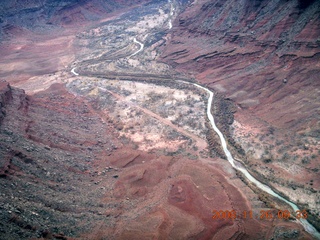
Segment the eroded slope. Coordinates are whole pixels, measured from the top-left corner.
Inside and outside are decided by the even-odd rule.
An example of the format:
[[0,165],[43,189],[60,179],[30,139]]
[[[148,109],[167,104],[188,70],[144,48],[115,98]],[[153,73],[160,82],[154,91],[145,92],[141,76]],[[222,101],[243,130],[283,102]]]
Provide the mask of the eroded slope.
[[[191,2],[175,21],[169,44],[165,47],[162,56],[163,60],[194,77],[211,88],[221,93],[234,102],[235,122],[226,124],[222,119],[217,118],[218,125],[236,148],[237,158],[242,159],[255,175],[264,181],[268,182],[296,202],[307,204],[307,208],[317,216],[319,212],[319,140],[319,72],[320,42],[319,1],[231,1],[202,1]],[[229,106],[217,106],[215,107],[229,112]]]

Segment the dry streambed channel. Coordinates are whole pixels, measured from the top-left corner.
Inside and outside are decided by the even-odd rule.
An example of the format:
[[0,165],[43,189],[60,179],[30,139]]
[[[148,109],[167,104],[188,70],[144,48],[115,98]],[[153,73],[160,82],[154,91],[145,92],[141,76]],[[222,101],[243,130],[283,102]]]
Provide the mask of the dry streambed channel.
[[[158,151],[166,154],[181,153],[193,159],[209,157],[206,138],[207,129],[205,122],[207,118],[212,128],[219,136],[223,150],[232,167],[241,172],[251,182],[265,192],[288,204],[295,212],[299,209],[296,205],[279,195],[268,186],[258,181],[246,170],[244,166],[236,162],[228,149],[226,140],[220,130],[216,127],[211,110],[214,93],[209,89],[192,82],[177,80],[177,74],[166,64],[156,62],[159,55],[159,47],[164,44],[167,39],[166,31],[172,28],[172,19],[177,7],[175,2],[170,0],[165,3],[152,4],[137,16],[130,15],[102,24],[79,35],[78,41],[74,44],[84,50],[79,51],[76,61],[71,66],[72,81],[68,82],[68,88],[75,94],[88,96],[97,107],[107,112],[118,126],[119,137],[128,139],[135,144],[137,149],[147,151]],[[184,89],[178,89],[160,84],[151,84],[152,79],[147,78],[136,79],[149,74],[161,74],[172,77],[166,82],[175,81],[188,87]],[[300,219],[300,222],[309,233],[320,239],[320,235],[315,228],[304,219]],[[202,95],[192,89],[198,89],[210,96],[204,99]],[[124,74],[128,78],[132,77],[132,81],[126,81],[120,78]],[[103,73],[113,72],[111,79],[107,74],[103,77]],[[95,77],[95,72],[99,72],[99,78]]]

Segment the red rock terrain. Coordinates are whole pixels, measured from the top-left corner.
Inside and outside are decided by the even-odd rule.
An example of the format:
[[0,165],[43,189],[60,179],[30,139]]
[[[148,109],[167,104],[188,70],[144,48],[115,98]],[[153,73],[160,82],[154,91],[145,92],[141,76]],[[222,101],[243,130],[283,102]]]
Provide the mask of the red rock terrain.
[[[70,237],[82,239],[104,239],[106,235],[116,239],[147,239],[151,238],[168,239],[181,239],[190,238],[197,239],[222,238],[255,239],[265,236],[286,234],[295,237],[307,236],[299,225],[281,220],[241,219],[241,212],[251,209],[258,218],[260,209],[268,209],[246,185],[239,180],[227,162],[215,159],[196,161],[178,157],[161,156],[131,149],[130,145],[125,146],[117,138],[117,130],[108,120],[108,115],[101,116],[88,101],[70,94],[61,84],[54,84],[47,90],[31,96],[25,95],[23,91],[10,87],[7,83],[1,82],[2,111],[1,130],[1,166],[0,170],[1,192],[1,218],[0,233],[3,239],[29,239],[35,237],[65,239]],[[235,219],[212,219],[213,209],[222,210],[234,210],[240,215]],[[285,230],[280,226],[287,224]]]
[[[207,86],[221,93],[234,103],[235,121],[226,124],[226,120],[217,118],[218,124],[228,138],[230,143],[236,147],[234,153],[250,167],[252,173],[264,181],[271,182],[277,189],[297,202],[306,203],[313,213],[318,216],[319,212],[319,160],[319,136],[320,118],[319,114],[320,34],[320,1],[244,1],[240,3],[233,1],[209,1],[203,0],[189,3],[186,8],[175,20],[169,44],[164,47],[162,55],[163,60],[194,77]],[[223,106],[215,106],[223,111],[231,112]]]
[[[290,1],[244,1],[239,5],[232,1],[215,1],[173,2],[180,12],[173,23],[173,28],[167,33],[167,23],[159,29],[154,28],[145,35],[137,35],[139,41],[146,40],[145,53],[128,60],[123,58],[139,49],[132,42],[133,35],[124,35],[133,30],[111,33],[107,26],[125,26],[156,8],[158,3],[143,5],[146,1],[66,1],[59,2],[27,1],[24,5],[5,0],[0,9],[2,33],[0,75],[0,89],[0,239],[313,239],[299,223],[277,218],[278,209],[290,209],[285,205],[260,191],[245,180],[225,160],[215,134],[206,126],[206,138],[194,137],[183,128],[183,116],[175,121],[165,119],[155,104],[162,96],[154,91],[147,103],[125,109],[127,105],[139,105],[138,93],[135,102],[125,102],[127,96],[134,95],[135,85],[131,85],[132,92],[120,87],[129,84],[122,80],[149,82],[183,91],[175,96],[194,89],[177,85],[167,81],[183,72],[191,75],[218,92],[212,110],[220,127],[228,139],[232,151],[258,177],[294,200],[311,205],[304,205],[316,223],[318,203],[314,202],[319,190],[317,147],[314,143],[318,136],[317,94],[319,65],[319,44],[316,38],[319,34],[319,5],[317,1],[305,3]],[[141,150],[135,141],[122,135],[132,129],[134,136],[147,133],[140,144],[150,143],[150,129],[160,122],[167,124],[159,135],[170,144],[181,141],[180,150],[172,152],[161,150]],[[303,156],[311,152],[317,157],[303,160],[308,163],[290,164],[291,155]],[[245,145],[259,140],[265,143],[255,148],[264,152],[261,158],[250,152],[252,147]],[[234,218],[214,218],[214,211],[233,211],[238,215]],[[170,68],[151,62],[149,57],[161,53],[161,61],[169,62]],[[135,128],[124,118],[131,115],[141,119]],[[199,153],[197,140],[208,141],[208,147]],[[269,148],[276,140],[281,141],[273,152]],[[259,216],[267,211],[274,216],[269,219]],[[293,150],[295,141],[301,141],[301,147]],[[284,171],[292,165],[296,166],[290,174]],[[130,69],[125,63],[130,60],[135,67]],[[195,91],[195,98],[201,99],[201,92]],[[70,70],[75,67],[79,75],[71,74]],[[186,102],[196,105],[192,100],[187,98]],[[173,123],[178,134],[171,130]],[[287,149],[290,156],[282,156]],[[137,26],[153,25],[149,22]],[[299,130],[300,135],[289,132]],[[105,83],[114,78],[114,83]],[[104,66],[110,60],[111,66]],[[167,99],[164,104],[171,106]],[[187,107],[180,103],[179,108]]]
[[[319,70],[320,26],[319,28],[320,2],[316,1],[305,9],[301,9],[296,1],[244,1],[240,4],[234,4],[234,1],[219,1],[211,2],[203,0],[188,5],[186,9],[175,21],[176,26],[172,34],[171,43],[167,45],[162,55],[164,59],[175,65],[180,69],[186,69],[203,83],[225,94],[238,103],[240,107],[266,121],[276,127],[297,130],[317,131],[320,122],[314,122],[318,102]],[[307,106],[303,103],[308,102]]]

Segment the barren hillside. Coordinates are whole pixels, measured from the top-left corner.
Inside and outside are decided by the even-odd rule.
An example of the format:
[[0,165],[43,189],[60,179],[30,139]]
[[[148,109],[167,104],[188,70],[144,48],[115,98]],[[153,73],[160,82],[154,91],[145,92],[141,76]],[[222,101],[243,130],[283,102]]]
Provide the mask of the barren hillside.
[[[0,239],[314,239],[317,235],[300,224],[299,218],[305,218],[319,230],[319,152],[320,123],[319,110],[320,1],[244,0],[211,1],[207,0],[185,1],[171,0],[135,1],[107,0],[27,1],[1,1],[0,7]],[[236,165],[245,168],[256,178],[299,207],[298,212],[278,198],[267,194],[231,166],[221,145],[220,138],[212,126],[207,109],[210,102],[208,92],[193,83],[198,83],[214,92],[210,112],[226,139]]]

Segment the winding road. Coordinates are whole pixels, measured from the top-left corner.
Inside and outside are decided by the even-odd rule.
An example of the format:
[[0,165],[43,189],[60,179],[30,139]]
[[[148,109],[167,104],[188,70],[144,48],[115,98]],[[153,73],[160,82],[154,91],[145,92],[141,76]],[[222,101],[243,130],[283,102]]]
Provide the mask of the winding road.
[[[209,95],[207,107],[207,115],[211,125],[213,129],[218,135],[220,139],[223,150],[229,162],[233,168],[241,172],[245,175],[247,179],[253,183],[259,188],[265,192],[275,197],[291,206],[295,212],[296,211],[299,210],[298,206],[279,195],[268,186],[262,183],[253,177],[244,167],[237,165],[235,161],[227,147],[227,143],[223,135],[220,131],[215,124],[214,118],[211,113],[211,109],[213,100],[213,92],[206,88],[198,84],[184,81],[180,80],[176,80],[176,82],[180,82],[186,84],[191,84],[200,89],[206,91]],[[320,234],[307,220],[303,219],[299,219],[299,222],[303,225],[304,229],[318,239],[320,239]],[[140,49],[135,52],[127,57],[129,58],[141,52],[144,48],[144,44],[138,41],[135,36],[133,42],[140,45]],[[171,5],[171,10],[170,14],[172,17],[174,9],[171,0],[167,0]],[[79,74],[76,72],[74,67],[71,71],[74,75],[78,76]],[[173,28],[172,27],[171,19],[170,17],[169,25],[169,29]],[[155,114],[151,112],[147,112],[148,114],[154,117],[158,117],[152,115]],[[189,137],[195,137],[190,134]],[[167,123],[168,126],[172,123]],[[142,110],[146,111],[145,109]]]
[[[298,206],[279,195],[268,186],[262,183],[252,176],[245,168],[240,165],[235,165],[235,161],[227,147],[226,141],[223,135],[220,131],[215,124],[213,115],[211,113],[211,109],[213,98],[213,92],[206,88],[197,84],[179,80],[179,82],[182,82],[186,84],[192,84],[197,87],[205,91],[209,94],[207,109],[207,115],[211,125],[213,129],[218,135],[220,139],[223,150],[229,162],[233,168],[243,173],[248,180],[253,183],[259,188],[265,192],[275,197],[291,206],[295,212],[299,210]],[[305,219],[300,218],[299,221],[303,225],[304,229],[318,239],[320,239],[320,233]],[[174,8],[171,0],[167,1],[171,4],[170,16],[174,15],[173,14]],[[172,28],[171,16],[169,21],[169,29]]]
[[[225,154],[227,158],[227,159],[232,166],[232,167],[241,172],[245,175],[247,179],[253,183],[259,188],[269,194],[281,200],[286,203],[292,207],[294,211],[298,211],[300,209],[295,204],[282,197],[271,189],[270,187],[260,182],[256,179],[244,168],[235,164],[235,161],[227,147],[227,144],[225,139],[223,135],[220,130],[216,127],[213,116],[211,113],[211,109],[213,98],[213,92],[206,88],[194,83],[184,82],[185,81],[180,81],[188,84],[192,84],[197,87],[206,91],[209,95],[207,109],[207,115],[211,124],[212,127],[219,137]],[[308,232],[318,239],[320,239],[320,235],[319,233],[307,220],[300,218],[300,222],[303,226],[307,232]]]
[[134,38],[133,40],[134,42],[139,44],[140,45],[140,49],[138,50],[134,53],[129,56],[129,58],[137,54],[144,49],[144,44],[136,40],[138,39]]
[[75,69],[77,68],[72,68],[71,73],[72,73],[77,76],[79,75],[76,71],[75,73]]
[[169,2],[171,6],[170,5],[170,10],[169,25],[169,29],[172,29],[172,25],[173,27],[171,18],[172,17],[174,13],[174,9],[175,10],[171,1],[172,0],[168,0],[168,4]]

